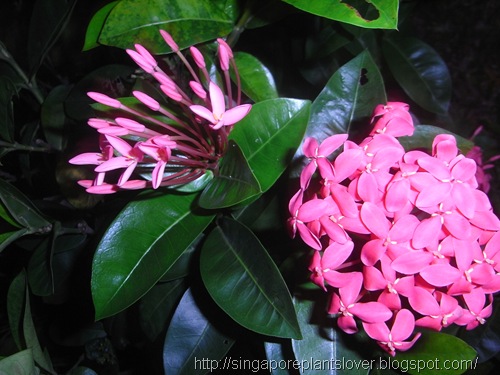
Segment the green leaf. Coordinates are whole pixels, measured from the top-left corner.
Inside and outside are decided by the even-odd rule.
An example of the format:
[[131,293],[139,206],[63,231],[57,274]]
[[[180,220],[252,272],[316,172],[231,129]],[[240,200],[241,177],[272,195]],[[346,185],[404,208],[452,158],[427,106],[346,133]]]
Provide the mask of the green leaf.
[[282,0],[285,2],[299,9],[319,16],[365,28],[396,29],[398,22],[398,14],[399,0],[352,0],[346,1],[338,0],[322,1],[300,0]]
[[413,135],[397,138],[407,151],[421,148],[431,152],[432,150],[432,143],[435,137],[440,134],[449,134],[454,136],[457,142],[457,146],[464,155],[474,147],[474,142],[470,140],[453,133],[442,128],[430,125],[416,125]]
[[23,270],[15,277],[10,286],[8,292],[8,301],[7,305],[9,324],[14,340],[19,349],[25,349],[29,348],[32,352],[35,362],[45,370],[51,374],[55,374],[50,358],[43,352],[37,337],[36,331],[32,317],[31,312],[29,291],[27,287],[26,272]]
[[31,349],[26,349],[0,360],[0,375],[40,375],[40,370],[35,367],[35,363],[33,357],[33,353]]
[[[317,298],[313,301],[296,299],[294,301],[297,312],[297,316],[303,336],[303,340],[292,340],[292,346],[296,359],[301,363],[306,364],[302,373],[306,375],[313,374],[317,374],[318,367],[315,368],[315,364],[325,363],[330,365],[320,367],[322,374],[328,375],[357,374],[357,375],[368,374],[371,367],[372,363],[346,343],[346,335],[336,329],[333,320],[327,316],[323,306],[326,298]],[[342,363],[349,363],[354,364],[351,366],[342,366]],[[318,303],[323,303],[319,309]]]
[[288,166],[294,154],[302,139],[309,117],[310,101],[280,98],[256,103],[250,112],[242,121],[238,122],[228,137],[239,145],[260,185],[262,193],[267,191],[276,181]]
[[180,299],[187,288],[187,282],[183,279],[176,279],[176,280],[155,285],[140,301],[139,308],[139,315],[141,328],[151,341],[154,341],[159,334],[165,329],[168,321],[171,317]]
[[97,248],[93,261],[91,287],[96,314],[96,320],[115,314],[131,305],[147,292],[162,277],[212,220],[214,216],[197,214],[192,211],[195,195],[164,194],[156,197],[134,201],[128,204],[109,226]]
[[4,250],[9,245],[21,237],[27,234],[28,234],[28,230],[26,228],[22,228],[18,230],[4,232],[0,234],[0,252]]
[[22,350],[26,348],[26,345],[23,332],[23,323],[24,311],[26,303],[26,274],[23,269],[12,281],[9,287],[7,295],[7,309],[10,332],[15,343],[18,349]]
[[163,351],[163,358],[165,373],[172,375],[179,375],[204,374],[209,370],[211,365],[215,370],[215,365],[224,357],[234,343],[233,339],[225,335],[212,325],[200,309],[194,298],[190,289],[188,289],[182,298],[174,314],[166,335]]
[[423,108],[431,112],[442,114],[447,112],[451,98],[451,78],[446,64],[435,50],[427,44],[417,38],[411,37],[406,37],[397,36],[384,38],[382,45],[385,59],[393,75],[403,89],[410,98]]
[[320,142],[329,136],[344,133],[352,133],[352,123],[369,117],[376,105],[387,103],[383,80],[378,67],[367,50],[347,63],[335,72],[311,106],[311,118],[306,133],[306,137],[314,137]]
[[204,174],[198,178],[186,184],[176,186],[176,185],[171,186],[170,188],[179,192],[188,193],[192,193],[200,191],[204,189],[207,185],[214,177],[213,172],[207,169]]
[[122,48],[132,48],[135,43],[139,43],[149,49],[152,53],[159,54],[169,53],[171,50],[160,35],[158,30],[163,29],[171,34],[173,38],[181,49],[185,48],[194,44],[205,42],[228,34],[233,29],[233,21],[231,15],[224,13],[225,2],[205,0],[121,0],[110,12],[99,37],[99,43]]
[[259,194],[260,194],[260,186],[237,144],[231,140],[228,145],[226,153],[221,161],[219,174],[214,177],[208,184],[201,194],[198,202],[201,207],[207,209],[216,209],[229,207],[233,206]]
[[6,209],[14,220],[22,226],[28,229],[28,233],[47,232],[51,230],[51,223],[47,221],[33,204],[26,196],[13,186],[0,178],[0,199]]
[[[273,76],[267,67],[260,62],[257,58],[250,54],[242,52],[236,52],[234,55],[235,62],[237,66],[241,82],[241,88],[244,94],[246,95],[255,102],[258,102],[269,99],[274,99],[278,97],[277,90]],[[234,73],[231,69],[232,79],[236,82]]]
[[[440,332],[427,331],[423,331],[421,336],[415,344],[409,351],[403,352],[398,352],[395,358],[400,365],[405,362],[408,364],[412,363],[421,365],[419,369],[417,366],[408,366],[408,374],[435,375],[441,374],[446,375],[458,375],[463,373],[468,369],[473,369],[477,363],[476,355],[476,351],[463,341],[455,336]],[[460,364],[455,366],[454,364]]]
[[178,279],[183,278],[189,275],[192,270],[193,266],[193,261],[201,243],[205,237],[205,233],[201,233],[180,256],[164,275],[161,278],[160,282],[164,282],[171,281]]
[[205,242],[201,252],[200,267],[202,279],[209,293],[217,304],[236,322],[246,328],[265,335],[300,339],[301,335],[290,294],[281,274],[266,250],[252,232],[247,228],[233,219],[224,218],[220,221],[218,226],[210,233]]
[[16,86],[14,84],[9,78],[4,76],[0,76],[0,138],[8,142],[14,142],[14,122],[13,109],[12,98],[17,92]]
[[35,4],[33,11],[29,29],[28,50],[28,56],[30,67],[30,77],[34,77],[39,67],[40,67],[48,52],[57,41],[62,31],[68,22],[77,0],[38,0]]
[[27,270],[29,283],[32,293],[39,296],[45,296],[54,295],[58,297],[67,295],[69,286],[68,279],[71,275],[75,265],[79,259],[80,251],[85,243],[87,235],[82,233],[65,233],[60,223],[55,221],[52,236],[46,238],[36,247],[29,261]]
[[108,16],[111,11],[119,2],[118,0],[117,1],[113,1],[105,5],[100,9],[96,12],[90,21],[86,31],[84,45],[82,49],[83,51],[87,51],[94,48],[99,46],[98,39],[105,22]]
[[66,117],[64,110],[64,102],[71,89],[71,86],[65,85],[60,85],[51,90],[44,102],[41,109],[41,123],[46,139],[52,148],[61,152],[65,147],[67,142],[68,134],[67,129],[65,129]]

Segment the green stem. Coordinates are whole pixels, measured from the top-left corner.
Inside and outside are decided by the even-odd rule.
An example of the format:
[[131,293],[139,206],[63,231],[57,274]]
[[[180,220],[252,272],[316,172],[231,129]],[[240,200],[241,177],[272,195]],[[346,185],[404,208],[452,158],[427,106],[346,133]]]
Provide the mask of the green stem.
[[247,24],[253,17],[252,6],[247,4],[252,3],[252,1],[248,1],[244,11],[242,15],[235,26],[232,31],[228,36],[226,42],[232,47],[235,45],[241,34],[244,31]]
[[35,81],[30,80],[25,73],[17,63],[11,54],[10,54],[2,43],[0,43],[0,59],[4,60],[14,69],[24,82],[27,88],[33,95],[37,101],[40,105],[44,102],[44,98],[42,94]]
[[49,152],[51,151],[50,147],[42,147],[30,146],[17,143],[18,142],[11,143],[3,141],[0,141],[0,147],[3,147],[10,150],[11,151],[20,151],[41,152]]

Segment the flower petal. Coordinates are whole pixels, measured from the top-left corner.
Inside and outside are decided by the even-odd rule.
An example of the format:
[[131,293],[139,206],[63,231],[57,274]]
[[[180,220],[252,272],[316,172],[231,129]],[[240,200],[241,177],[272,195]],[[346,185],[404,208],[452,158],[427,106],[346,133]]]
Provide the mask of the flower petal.
[[363,223],[374,235],[381,239],[385,239],[389,232],[390,226],[391,225],[382,210],[373,203],[369,202],[364,202],[361,208],[360,216]]
[[214,117],[213,113],[210,110],[203,106],[199,105],[193,105],[189,107],[195,114],[215,125],[217,122]]
[[425,267],[420,273],[420,275],[425,281],[434,286],[439,287],[446,286],[451,284],[455,282],[461,276],[461,272],[456,268],[448,264],[444,263],[439,263],[441,264],[436,264]]
[[421,271],[422,269],[430,264],[434,258],[432,254],[426,251],[420,250],[416,250],[414,251],[410,251],[402,255],[397,258],[391,263],[391,267],[396,271],[404,274],[409,275],[415,274]]
[[232,125],[238,122],[246,116],[250,111],[252,107],[250,104],[244,104],[232,108],[226,111],[223,116],[223,122],[225,126],[228,125]]
[[392,317],[392,313],[390,309],[382,303],[378,302],[368,302],[364,303],[357,303],[348,310],[359,318],[364,322],[371,323],[384,322],[388,320]]
[[434,296],[430,292],[425,289],[421,287],[416,287],[409,298],[409,302],[412,308],[419,313],[423,315],[440,315],[441,311],[440,307]]
[[215,82],[210,81],[209,86],[209,92],[212,108],[212,112],[217,118],[221,118],[224,113],[226,108],[224,95],[222,91],[219,86],[214,83]]
[[393,341],[402,341],[408,338],[412,333],[414,329],[415,323],[415,319],[413,315],[410,310],[406,309],[401,309],[398,313],[397,311],[395,318],[391,331]]

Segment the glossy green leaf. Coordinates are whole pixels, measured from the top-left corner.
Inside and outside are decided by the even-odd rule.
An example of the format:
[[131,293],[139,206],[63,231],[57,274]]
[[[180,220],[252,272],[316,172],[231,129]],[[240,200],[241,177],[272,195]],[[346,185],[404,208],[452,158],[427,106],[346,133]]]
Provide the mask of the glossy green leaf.
[[177,260],[212,220],[213,216],[196,214],[192,211],[195,195],[162,194],[158,196],[130,202],[115,219],[108,228],[99,244],[93,261],[91,287],[96,314],[96,320],[115,314],[131,305],[147,292]]
[[323,1],[299,0],[282,0],[285,2],[299,9],[319,16],[365,28],[396,29],[398,22],[398,14],[399,0],[362,0],[358,1],[354,0],[346,1],[337,0]]
[[[278,96],[276,85],[273,76],[267,67],[260,62],[257,58],[250,54],[243,52],[237,52],[233,54],[235,60],[241,81],[241,89],[249,98],[255,102],[259,102],[264,100],[277,98]],[[233,70],[231,70],[233,81],[236,81]]]
[[33,204],[27,197],[12,185],[0,179],[0,199],[6,209],[14,220],[22,226],[28,229],[28,233],[47,232],[51,230],[51,223],[47,221]]
[[305,136],[315,137],[319,142],[332,135],[353,132],[352,125],[355,121],[368,118],[377,104],[386,104],[386,98],[383,79],[375,62],[369,53],[365,51],[347,63],[335,72],[311,106],[311,117]]
[[0,375],[39,375],[40,371],[35,365],[33,357],[33,353],[31,349],[26,349],[0,360]]
[[65,85],[55,86],[49,94],[42,105],[41,112],[41,124],[47,141],[54,150],[62,151],[66,146],[68,135],[67,129],[65,129],[66,117],[64,110],[64,102],[71,89],[71,86]]
[[309,118],[310,102],[305,100],[278,98],[257,103],[253,106],[251,111],[242,121],[238,122],[228,137],[234,140],[239,145],[260,185],[262,193],[267,191],[276,181],[288,166],[294,154],[302,139]]
[[207,169],[204,174],[195,180],[183,185],[175,186],[170,187],[174,190],[185,193],[192,193],[200,191],[204,189],[207,185],[214,177],[213,172]]
[[[322,374],[327,375],[358,374],[356,375],[368,374],[370,368],[370,361],[366,359],[350,345],[346,343],[345,335],[336,328],[332,318],[328,317],[324,309],[325,298],[317,298],[313,301],[296,299],[294,301],[297,312],[297,316],[303,336],[303,340],[292,340],[292,345],[295,356],[298,361],[306,364],[302,373],[306,375],[317,374],[318,369],[314,364],[325,363],[329,365],[320,367]],[[342,363],[352,363],[354,366],[343,366]],[[319,309],[317,303],[321,303]]]
[[151,341],[154,341],[159,334],[166,328],[168,320],[172,317],[174,311],[182,296],[187,288],[186,280],[182,279],[177,279],[172,281],[159,283],[152,288],[140,301],[139,308],[139,316],[141,328]]
[[[411,350],[404,352],[398,352],[395,358],[401,364],[403,360],[407,363],[425,363],[440,364],[439,369],[435,366],[425,365],[420,368],[413,367],[409,367],[407,371],[409,374],[432,375],[444,374],[445,375],[458,375],[464,373],[469,369],[473,369],[477,364],[476,355],[476,351],[462,340],[455,336],[440,332],[428,331],[423,331],[421,336]],[[445,363],[451,365],[446,367]]]
[[458,147],[463,154],[465,154],[471,150],[474,146],[474,142],[470,140],[453,133],[442,128],[430,125],[416,125],[414,133],[412,136],[408,136],[397,138],[407,151],[421,148],[431,152],[432,150],[432,143],[435,137],[440,134],[448,134],[453,135],[456,139]]
[[68,22],[77,0],[37,0],[34,7],[29,29],[28,50],[28,56],[30,67],[30,76],[33,77],[45,58],[48,52],[57,41],[62,31]]
[[219,331],[207,318],[198,305],[190,289],[188,289],[182,298],[175,312],[168,329],[165,340],[163,351],[163,358],[165,373],[171,375],[180,375],[205,374],[209,370],[211,365],[215,370],[216,363],[223,358],[235,341]]
[[198,252],[200,244],[205,237],[205,233],[201,233],[180,256],[164,275],[162,277],[160,281],[163,282],[172,281],[178,279],[183,278],[187,276],[192,272],[193,268],[193,262],[196,258],[195,256]]
[[89,23],[86,31],[84,45],[82,49],[83,51],[87,51],[91,49],[99,46],[98,39],[105,22],[109,14],[119,1],[112,1],[104,6],[96,12],[92,18]]
[[385,59],[393,75],[403,89],[410,98],[423,108],[431,112],[438,113],[446,113],[450,104],[451,96],[451,78],[446,64],[435,50],[430,46],[424,42],[414,37],[406,37],[396,36],[384,38],[382,46]]
[[11,231],[4,232],[0,234],[0,252],[2,251],[9,245],[19,238],[23,236],[29,232],[26,228],[22,228],[22,229]]
[[224,13],[225,2],[204,0],[145,0],[141,1],[129,0],[121,0],[110,12],[99,37],[99,43],[122,48],[131,48],[138,42],[157,54],[169,53],[171,50],[160,35],[158,30],[163,29],[171,34],[173,38],[181,49],[185,48],[191,45],[207,41],[227,35],[232,29],[233,21],[230,14]]
[[259,194],[261,190],[258,182],[255,177],[239,147],[234,141],[230,141],[228,145],[226,153],[221,161],[219,174],[214,177],[208,184],[201,194],[198,202],[201,207],[207,209],[216,209],[229,207],[233,206]]
[[235,220],[226,218],[220,220],[219,224],[208,236],[201,251],[200,268],[203,281],[208,291],[216,303],[236,322],[246,328],[265,335],[300,339],[301,335],[290,294],[281,274],[264,247],[250,230]]
[[9,78],[4,76],[0,76],[0,138],[8,142],[14,142],[14,123],[13,110],[12,97],[16,94],[17,90],[13,82]]

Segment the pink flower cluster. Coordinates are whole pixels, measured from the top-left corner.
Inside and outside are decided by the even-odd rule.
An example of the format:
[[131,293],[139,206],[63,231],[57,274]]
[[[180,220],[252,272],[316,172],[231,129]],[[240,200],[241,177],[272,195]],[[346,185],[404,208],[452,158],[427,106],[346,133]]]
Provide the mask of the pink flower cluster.
[[[189,72],[191,79],[186,85],[190,91],[183,90],[179,79],[167,74],[162,65],[140,44],[135,44],[135,50],[127,50],[128,54],[148,76],[159,95],[152,96],[141,91],[132,91],[138,105],[129,105],[101,93],[89,92],[89,96],[97,102],[118,110],[122,114],[113,118],[92,118],[87,123],[100,133],[100,152],[83,153],[71,159],[70,163],[80,165],[95,165],[96,176],[94,180],[82,180],[78,182],[90,193],[110,194],[122,189],[137,189],[186,184],[204,175],[207,170],[217,170],[220,157],[224,155],[227,145],[227,136],[233,125],[246,116],[251,108],[251,104],[241,104],[241,89],[232,50],[224,40],[218,39],[219,62],[225,84],[226,94],[211,78],[207,70],[205,60],[200,50],[193,46],[189,49],[192,65],[169,34],[161,29],[161,35]],[[232,86],[229,72],[230,68],[234,69],[237,80],[236,99],[233,99]]]
[[[453,323],[471,329],[484,322],[492,311],[492,294],[500,290],[500,223],[485,193],[479,190],[475,175],[477,167],[475,161],[460,154],[454,137],[447,134],[437,135],[433,141],[431,155],[421,150],[405,151],[396,137],[413,135],[414,127],[408,104],[393,102],[375,107],[372,120],[373,130],[359,145],[347,139],[345,134],[331,136],[319,144],[313,137],[305,140],[303,150],[309,162],[300,175],[300,188],[290,201],[288,225],[292,236],[298,234],[306,244],[314,250],[310,266],[312,282],[332,294],[328,312],[337,315],[338,326],[347,333],[357,333],[359,320],[366,333],[391,355],[409,349],[419,337],[416,327],[425,327],[438,331]],[[330,158],[343,144],[343,150]]]

